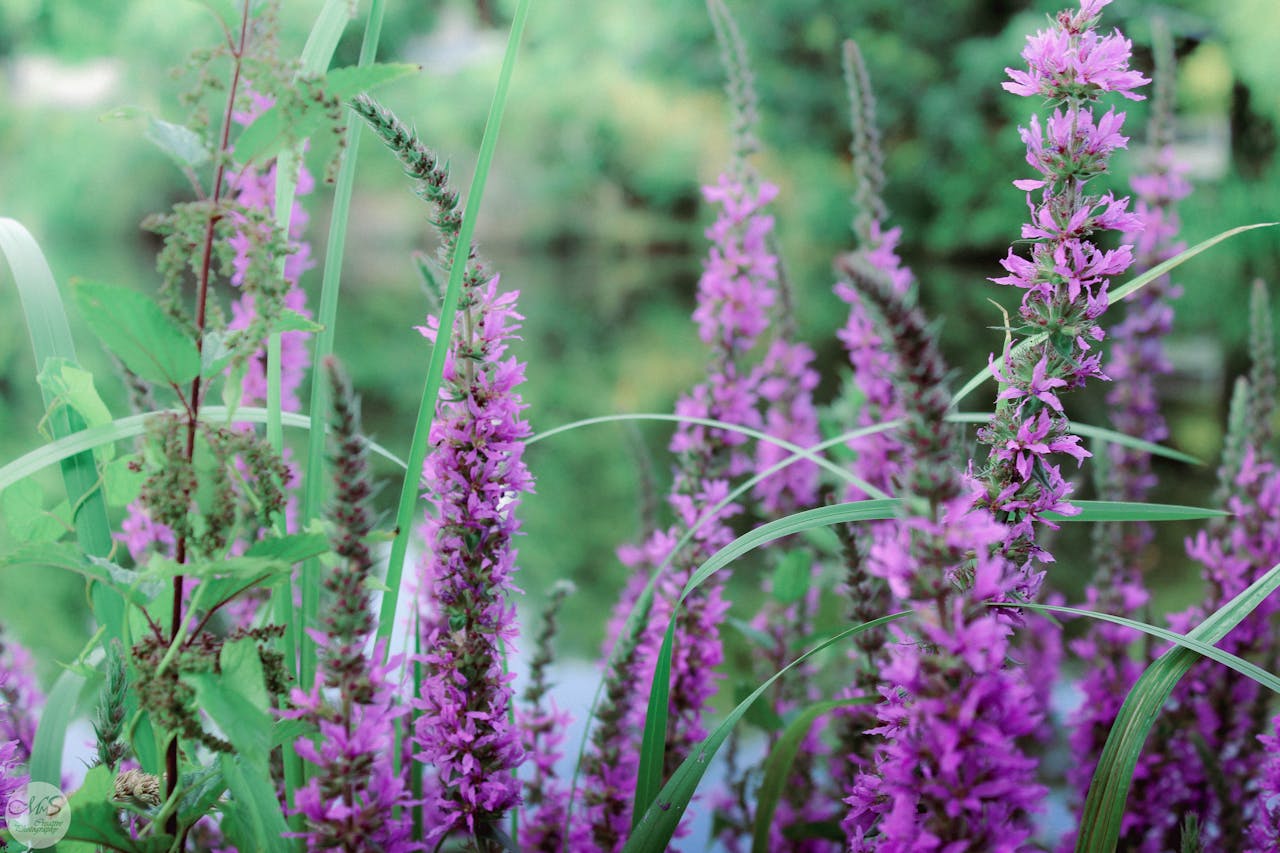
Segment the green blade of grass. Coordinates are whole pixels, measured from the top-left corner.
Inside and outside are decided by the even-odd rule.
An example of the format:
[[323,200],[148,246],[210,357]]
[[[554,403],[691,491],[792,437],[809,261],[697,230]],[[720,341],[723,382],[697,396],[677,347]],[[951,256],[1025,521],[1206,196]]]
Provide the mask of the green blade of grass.
[[[1263,222],[1229,229],[1203,241],[1154,267],[1118,288],[1110,291],[1109,298],[1112,303],[1118,302],[1194,257],[1223,241],[1244,232],[1265,227],[1272,227],[1280,223],[1272,222]],[[951,405],[955,406],[970,393],[992,376],[990,364],[968,381],[952,399]],[[1021,352],[1046,339],[1047,334],[1041,333],[1024,340],[1013,349],[1013,353]]]
[[[1192,650],[1183,642],[1162,655],[1147,668],[1127,696],[1105,743],[1086,798],[1075,849],[1079,853],[1109,853],[1117,848],[1126,799],[1140,752],[1156,719],[1178,682],[1199,658],[1202,650]],[[1280,567],[1279,563],[1252,585],[1212,614],[1183,638],[1209,646],[1222,638],[1280,586]],[[1140,630],[1146,630],[1139,622],[1134,624]]]
[[[1193,465],[1204,465],[1203,461],[1191,455],[1154,443],[1143,440],[1112,430],[1070,420],[1068,430],[1078,435],[1102,441]],[[950,414],[947,418],[949,422],[983,424],[990,422],[992,416],[990,413],[967,412]]]
[[[798,461],[801,457],[795,452],[763,470],[756,473],[735,487],[719,502],[706,510],[701,517],[682,534],[662,563],[653,569],[647,582],[627,616],[619,637],[607,656],[606,671],[617,665],[626,638],[635,639],[641,629],[642,615],[649,612],[657,583],[673,557],[690,542],[701,527],[715,517],[727,506],[752,489],[758,483]],[[809,448],[812,453],[861,435],[880,432],[897,424],[893,422],[852,431],[843,435],[833,437]],[[584,728],[578,747],[578,756],[570,786],[570,811],[577,793],[578,776],[586,749],[589,727]],[[603,674],[590,704],[588,718],[595,718],[607,676]],[[560,432],[581,426],[618,419],[610,417],[602,419],[593,419],[568,425],[555,431]],[[674,416],[662,415],[662,419]]]
[[[701,564],[686,584],[672,612],[657,659],[650,692],[640,753],[632,825],[653,805],[661,787],[666,747],[665,742],[669,709],[670,671],[676,622],[679,609],[690,594],[717,571],[752,550],[780,538],[810,529],[842,522],[876,520],[894,517],[900,502],[896,499],[859,501],[812,509],[767,523],[733,540]],[[713,518],[714,512],[704,515]]]
[[858,477],[850,471],[818,455],[819,451],[857,437],[890,430],[900,426],[899,421],[888,421],[845,433],[809,448],[804,448],[782,439],[741,425],[713,419],[658,413],[637,413],[594,417],[573,422],[539,433],[527,440],[526,444],[531,445],[543,440],[575,429],[599,424],[648,420],[695,424],[716,428],[736,433],[773,444],[788,451],[800,459],[810,461],[847,483],[856,487],[873,498],[888,498],[884,492]]
[[384,656],[390,654],[390,638],[399,597],[404,564],[419,497],[422,466],[426,456],[431,425],[434,419],[446,354],[451,340],[463,276],[488,175],[492,162],[506,105],[519,44],[528,14],[530,0],[520,0],[513,18],[497,86],[486,122],[471,186],[466,199],[448,284],[441,307],[436,341],[433,346],[408,458],[408,469],[402,485],[396,517],[396,528],[399,532],[392,543],[375,641],[383,642]]
[[[35,358],[37,374],[49,358],[60,358],[79,365],[62,300],[50,269],[35,240],[25,227],[11,219],[0,217],[0,250],[7,258],[19,295]],[[92,451],[61,459],[63,479],[71,506],[78,507],[74,521],[79,543],[86,552],[98,556],[108,556],[113,545],[110,525],[102,492],[98,487],[99,475]],[[53,438],[60,439],[85,428],[84,420],[70,407],[60,407],[47,419]],[[42,389],[46,407],[54,404],[46,389]],[[99,613],[100,623],[112,624],[110,620],[102,620],[103,613]]]
[[870,696],[821,701],[808,706],[787,725],[770,752],[764,766],[763,776],[756,798],[756,812],[753,826],[752,853],[770,853],[770,832],[777,807],[788,781],[795,758],[814,721],[820,716],[837,708],[872,703],[877,700]]
[[1179,521],[1231,516],[1229,512],[1210,508],[1138,502],[1108,501],[1082,501],[1070,502],[1081,511],[1075,515],[1065,515],[1055,512],[1045,512],[1045,518],[1058,522],[1091,522],[1114,521],[1127,522],[1150,521]]
[[[159,413],[185,414],[185,410],[174,409],[128,416],[97,427],[88,428],[44,445],[16,459],[0,468],[0,492],[11,485],[45,468],[77,455],[111,443],[133,438],[145,433],[148,419]],[[254,423],[265,423],[268,416],[266,408],[244,407],[235,409],[234,416],[237,422]],[[201,407],[200,420],[213,423],[225,423],[232,414],[225,406]],[[365,437],[364,442],[369,449],[402,469],[406,469],[406,462],[383,446]],[[284,412],[281,419],[284,426],[309,430],[312,420],[306,415]],[[328,426],[319,432],[327,432]]]
[[62,779],[62,759],[67,730],[76,710],[81,692],[86,684],[86,678],[71,670],[64,670],[58,678],[48,696],[33,743],[29,767],[32,780],[60,786]]
[[660,853],[666,849],[689,803],[714,756],[733,729],[754,703],[778,678],[813,655],[844,639],[865,631],[880,627],[910,614],[906,611],[884,616],[843,631],[805,653],[768,679],[732,710],[726,718],[681,764],[645,807],[623,849],[625,853]]

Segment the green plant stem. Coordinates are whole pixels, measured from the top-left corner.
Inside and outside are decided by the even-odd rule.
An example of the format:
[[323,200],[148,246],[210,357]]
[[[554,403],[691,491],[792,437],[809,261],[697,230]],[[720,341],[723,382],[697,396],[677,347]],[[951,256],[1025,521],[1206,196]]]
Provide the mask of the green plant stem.
[[[220,214],[218,210],[225,179],[233,111],[240,81],[249,20],[250,0],[244,0],[238,44],[233,51],[233,71],[224,112],[218,162],[212,183],[212,196],[202,252],[197,294],[195,325],[195,341],[198,352],[202,352],[207,316],[207,309],[215,230]],[[189,398],[186,402],[188,409],[185,454],[185,463],[193,463],[203,377],[198,374],[192,381]],[[177,644],[183,615],[184,575],[178,574],[173,578],[170,644]],[[179,738],[174,734],[166,750],[165,790],[170,794],[176,790],[179,780]],[[186,536],[180,536],[175,547],[175,559],[180,566],[188,559]],[[176,812],[167,818],[165,826],[167,834],[176,835],[178,830]]]

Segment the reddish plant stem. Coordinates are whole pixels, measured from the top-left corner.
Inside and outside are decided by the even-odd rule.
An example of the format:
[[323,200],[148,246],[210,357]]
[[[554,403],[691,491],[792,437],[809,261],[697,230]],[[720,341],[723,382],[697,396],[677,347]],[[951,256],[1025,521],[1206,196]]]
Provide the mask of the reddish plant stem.
[[[197,292],[195,326],[197,352],[202,354],[204,333],[207,320],[207,304],[216,224],[221,217],[219,207],[226,174],[228,147],[249,22],[249,0],[244,0],[238,43],[232,50],[233,74],[224,112],[218,160],[213,181],[213,191],[205,234]],[[198,374],[192,381],[189,400],[185,458],[187,465],[193,462],[203,376]],[[173,580],[170,642],[176,642],[183,615],[182,604],[184,595],[185,577],[179,573]],[[176,735],[170,740],[166,753],[166,790],[171,796],[179,784],[179,743]],[[180,566],[187,561],[187,544],[185,536],[180,536],[176,542],[175,559]],[[178,831],[176,810],[166,821],[166,831],[172,835]]]

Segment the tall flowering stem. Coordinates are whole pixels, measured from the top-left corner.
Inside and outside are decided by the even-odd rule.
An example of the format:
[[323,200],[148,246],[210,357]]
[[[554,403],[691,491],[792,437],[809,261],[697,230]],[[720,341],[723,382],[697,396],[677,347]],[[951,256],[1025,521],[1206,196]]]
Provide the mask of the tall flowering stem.
[[[459,319],[447,344],[440,397],[428,440],[435,448],[423,464],[429,510],[423,529],[427,540],[420,587],[428,597],[422,635],[424,677],[414,730],[415,757],[436,770],[432,799],[427,806],[437,816],[429,838],[436,841],[461,830],[477,849],[489,843],[503,814],[519,802],[519,783],[511,773],[524,759],[519,734],[509,719],[511,676],[504,671],[503,654],[517,635],[514,607],[510,601],[510,581],[515,568],[514,538],[520,527],[515,512],[522,494],[532,490],[532,480],[522,459],[529,428],[521,414],[524,405],[517,389],[524,380],[524,365],[513,357],[503,358],[523,319],[515,310],[517,293],[499,291],[498,277],[489,274],[471,246],[459,296]],[[447,170],[421,142],[390,113],[365,97],[352,104],[395,153],[416,182],[419,194],[436,208],[434,221],[442,236],[441,256],[448,262],[458,241],[462,218],[457,193],[448,186]],[[434,344],[438,331],[438,317],[431,316],[419,331]]]
[[[904,299],[913,287],[913,276],[896,252],[902,229],[886,227],[889,214],[883,195],[885,179],[880,133],[869,72],[857,43],[851,38],[844,43],[842,57],[845,81],[850,104],[851,154],[854,178],[854,218],[851,226],[858,245],[852,257],[878,271],[886,278],[896,299]],[[900,384],[895,379],[902,367],[881,316],[844,276],[834,287],[835,294],[850,307],[846,323],[837,335],[846,350],[851,370],[843,393],[846,405],[857,406],[851,426],[864,427],[903,416]],[[891,521],[840,530],[845,564],[844,591],[849,600],[848,615],[853,624],[869,621],[891,609],[891,596],[884,579],[867,573],[867,549],[879,527],[895,524]],[[883,490],[892,492],[894,478],[903,471],[909,446],[895,430],[862,436],[847,443],[855,455],[852,467],[857,476]],[[841,749],[832,769],[839,796],[847,795],[855,777],[870,761],[873,741],[863,734],[873,723],[870,708],[860,705],[840,712]],[[853,642],[854,675],[846,693],[851,696],[876,696],[888,631],[879,629],[860,633]],[[858,488],[849,487],[846,499],[867,497]]]
[[548,670],[554,658],[552,644],[557,631],[558,612],[566,597],[574,591],[573,583],[561,580],[554,586],[544,611],[528,679],[517,718],[522,731],[522,744],[533,768],[532,776],[524,780],[524,806],[521,811],[519,842],[523,850],[556,853],[564,849],[582,850],[587,843],[582,823],[569,823],[569,792],[558,775],[556,765],[563,756],[564,733],[570,721],[570,714],[559,709],[549,694],[551,687]]
[[[409,709],[395,704],[391,666],[384,665],[381,649],[375,649],[371,657],[366,647],[375,627],[369,590],[375,562],[367,540],[373,528],[372,489],[366,446],[360,433],[358,402],[332,356],[323,364],[332,387],[334,450],[334,497],[330,511],[332,547],[340,562],[324,581],[324,587],[331,597],[322,632],[314,633],[320,652],[320,669],[315,686],[308,692],[296,688],[291,698],[296,709],[284,715],[309,719],[321,731],[318,745],[308,738],[298,739],[294,749],[316,768],[308,784],[296,792],[296,809],[306,820],[305,841],[311,850],[358,851],[373,845],[384,851],[410,850],[408,810],[410,799],[404,776],[394,769],[395,721]],[[324,697],[323,687],[336,691],[337,706]]]
[[[1179,291],[1166,275],[1150,283],[1126,304],[1124,320],[1115,326],[1108,370],[1114,383],[1106,396],[1113,426],[1118,431],[1157,443],[1168,438],[1168,428],[1159,408],[1156,381],[1171,371],[1162,340],[1172,329],[1173,313],[1170,301]],[[1191,191],[1172,147],[1174,124],[1174,60],[1171,40],[1163,27],[1157,27],[1152,118],[1147,131],[1151,154],[1150,169],[1130,180],[1142,229],[1122,237],[1134,245],[1136,269],[1147,270],[1186,248],[1177,238],[1180,225],[1174,205]],[[1143,662],[1132,657],[1133,633],[1108,622],[1091,623],[1087,634],[1070,645],[1077,658],[1091,664],[1079,686],[1085,697],[1070,720],[1072,750],[1077,759],[1067,773],[1082,802],[1103,746],[1124,698],[1141,673]],[[1154,533],[1150,524],[1109,522],[1094,526],[1095,579],[1086,590],[1085,608],[1122,615],[1130,615],[1145,605],[1149,597],[1143,575]],[[1147,500],[1156,483],[1149,452],[1111,444],[1098,489],[1109,499],[1139,502]]]
[[1002,550],[1022,570],[1023,578],[1013,591],[1017,597],[1035,597],[1044,575],[1035,566],[1052,558],[1035,544],[1035,532],[1049,512],[1074,513],[1067,501],[1071,488],[1052,458],[1064,453],[1080,461],[1089,455],[1070,432],[1059,394],[1083,386],[1090,378],[1105,378],[1097,345],[1105,336],[1097,321],[1107,306],[1108,280],[1132,264],[1131,246],[1102,251],[1092,240],[1100,231],[1136,231],[1142,223],[1127,210],[1129,199],[1088,193],[1088,181],[1106,171],[1110,154],[1128,143],[1120,133],[1125,115],[1112,109],[1097,116],[1094,106],[1102,94],[1112,91],[1135,101],[1142,98],[1133,90],[1149,81],[1128,67],[1131,43],[1117,32],[1103,36],[1095,31],[1100,12],[1111,0],[1082,0],[1079,10],[1059,12],[1053,27],[1031,36],[1022,54],[1027,70],[1006,69],[1011,79],[1002,86],[1013,94],[1045,100],[1054,110],[1043,123],[1035,114],[1020,132],[1036,177],[1013,182],[1026,193],[1031,221],[1022,227],[1022,239],[1033,241],[1029,259],[1010,251],[1001,264],[1008,274],[992,281],[1023,290],[1015,334],[1027,339],[993,359],[992,370],[1002,386],[991,423],[979,430],[979,439],[991,447],[989,461],[979,476],[988,491],[983,503],[1009,522],[1009,537]]
[[1035,762],[1022,751],[1018,739],[1033,733],[1040,721],[1025,672],[1007,665],[1012,629],[984,603],[1007,594],[1017,574],[995,547],[1007,536],[1005,528],[975,502],[976,484],[960,472],[955,456],[956,432],[944,425],[949,398],[943,384],[947,372],[920,311],[896,295],[891,281],[872,265],[855,256],[841,261],[843,272],[883,317],[895,346],[906,425],[903,435],[912,461],[894,480],[905,509],[897,524],[877,527],[865,561],[867,572],[886,581],[893,595],[918,612],[917,634],[901,633],[889,649],[877,726],[867,733],[876,737],[873,759],[856,777],[844,826],[852,850],[903,853],[922,850],[1017,850],[1029,839],[1031,818],[1045,792],[1034,780]]

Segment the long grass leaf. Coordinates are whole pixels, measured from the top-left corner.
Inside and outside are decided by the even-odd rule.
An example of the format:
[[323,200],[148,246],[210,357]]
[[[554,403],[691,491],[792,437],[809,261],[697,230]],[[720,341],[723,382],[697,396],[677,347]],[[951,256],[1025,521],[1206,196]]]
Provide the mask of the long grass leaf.
[[[691,541],[702,526],[717,516],[727,506],[752,489],[755,485],[798,461],[802,458],[798,453],[793,453],[737,485],[719,502],[705,510],[701,518],[683,532],[661,564],[653,569],[645,586],[641,591],[626,618],[618,639],[607,655],[606,672],[618,664],[621,650],[627,638],[635,639],[641,629],[644,615],[649,613],[657,583],[673,557]],[[572,810],[577,793],[578,776],[583,763],[590,727],[584,727],[578,746],[577,757],[570,785],[569,809]],[[883,424],[854,431],[827,440],[806,449],[810,452],[818,452],[828,447],[857,436],[883,431],[893,424]],[[602,675],[590,703],[588,718],[596,718],[607,676]],[[557,433],[583,426],[618,419],[611,417],[573,423],[555,431]],[[665,420],[674,416],[661,415],[652,417]]]
[[594,417],[573,422],[539,433],[527,440],[528,445],[583,427],[607,423],[645,421],[664,421],[702,425],[740,434],[775,445],[805,460],[812,462],[845,482],[855,486],[873,498],[888,498],[886,494],[846,469],[818,455],[819,451],[861,436],[887,431],[900,426],[899,421],[888,421],[845,433],[827,440],[810,448],[803,448],[788,441],[748,427],[714,419],[659,413],[637,413]]
[[396,526],[400,532],[392,542],[376,638],[384,643],[384,654],[390,654],[390,638],[399,597],[404,564],[419,497],[422,466],[426,456],[431,425],[434,419],[446,354],[451,340],[463,276],[488,175],[492,162],[506,105],[519,44],[527,18],[530,0],[520,0],[513,18],[497,86],[486,122],[471,186],[466,199],[448,284],[441,307],[436,341],[433,347],[408,458],[408,469],[402,485],[396,517]]
[[639,820],[656,798],[662,785],[662,775],[665,759],[665,741],[668,718],[669,680],[677,615],[686,598],[716,572],[750,551],[783,537],[810,529],[843,522],[887,519],[894,517],[900,502],[894,499],[857,501],[812,509],[767,523],[733,540],[701,564],[687,582],[672,612],[657,659],[650,692],[640,753],[633,819]]
[[[1204,465],[1203,461],[1194,456],[1158,444],[1133,437],[1117,431],[1070,420],[1068,428],[1070,432],[1086,437],[1118,445],[1193,465]],[[991,413],[967,412],[948,415],[946,419],[950,422],[984,424],[991,420]]]
[[[0,468],[0,492],[17,482],[45,468],[82,453],[116,442],[134,438],[145,433],[148,420],[158,412],[149,412],[117,419],[108,424],[83,430],[44,445],[16,459]],[[235,409],[234,416],[237,422],[254,423],[265,423],[268,415],[266,408],[245,407]],[[213,423],[225,423],[232,413],[224,406],[201,407],[200,420]],[[406,469],[406,463],[384,446],[366,438],[364,442],[370,450],[402,469]],[[283,426],[311,430],[311,420],[307,415],[285,412],[281,414]],[[173,414],[185,414],[184,410],[163,410]],[[327,427],[321,433],[327,432]]]
[[1189,635],[1185,635],[1147,623],[1112,614],[1071,607],[1034,604],[1001,604],[996,606],[1019,607],[1041,612],[1049,612],[1086,617],[1126,627],[1184,648],[1223,665],[1251,679],[1273,692],[1280,693],[1280,678],[1253,663]]
[[[1209,238],[1165,261],[1110,292],[1109,297],[1112,304],[1121,300],[1174,269],[1199,254],[1229,238],[1248,231],[1280,224],[1275,222],[1263,222],[1229,229]],[[952,399],[951,405],[955,406],[970,393],[993,376],[990,364],[971,378]],[[1013,349],[1012,353],[1019,353],[1046,339],[1046,333],[1040,333],[1024,340]]]
[[[1112,727],[1095,770],[1082,814],[1075,850],[1079,853],[1108,853],[1115,850],[1119,839],[1125,804],[1139,755],[1157,716],[1179,681],[1201,656],[1181,643],[1162,655],[1147,668],[1127,696]],[[1212,614],[1185,637],[1204,644],[1216,643],[1280,586],[1280,563]]]
[[763,777],[756,796],[756,811],[753,824],[752,853],[770,853],[770,832],[777,807],[789,781],[793,764],[800,748],[817,718],[837,708],[871,703],[877,700],[873,696],[820,701],[810,705],[795,717],[786,727],[771,750],[763,768]]
[[55,682],[47,698],[33,743],[29,767],[32,781],[41,781],[57,786],[61,786],[63,752],[68,726],[75,713],[81,692],[86,684],[85,678],[73,670],[64,670]]
[[625,853],[659,853],[666,850],[677,826],[713,758],[736,725],[760,696],[780,677],[815,654],[844,639],[910,615],[905,611],[884,616],[843,631],[805,653],[765,681],[733,709],[726,718],[681,764],[646,806],[623,849]]
[[1082,501],[1071,501],[1080,512],[1075,515],[1066,515],[1055,512],[1044,513],[1046,518],[1059,522],[1091,522],[1114,521],[1130,522],[1147,521],[1175,521],[1192,520],[1231,516],[1229,512],[1211,508],[1149,503],[1114,501]]

